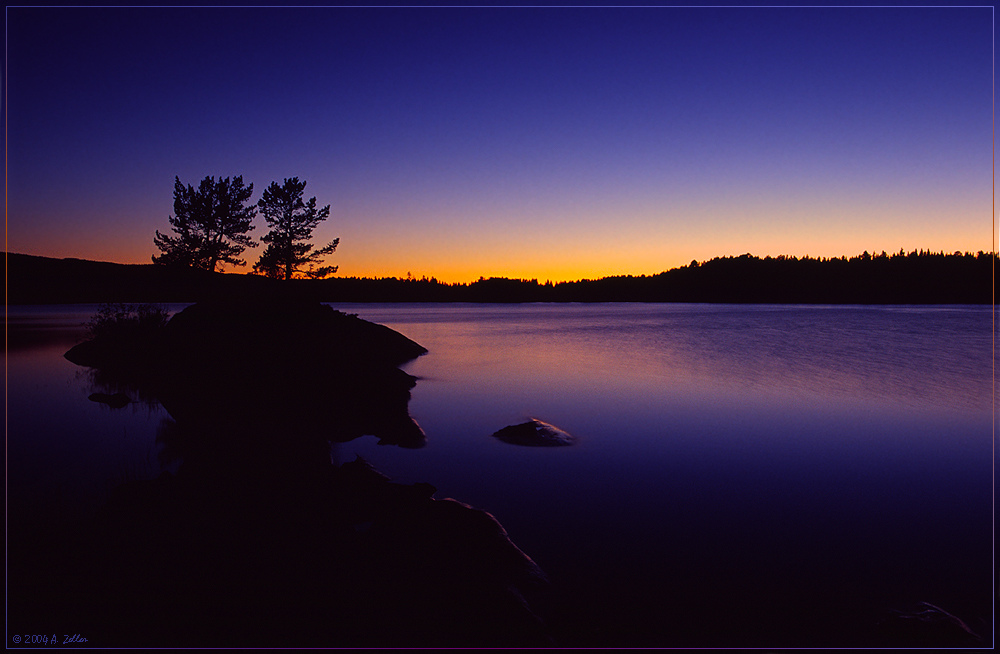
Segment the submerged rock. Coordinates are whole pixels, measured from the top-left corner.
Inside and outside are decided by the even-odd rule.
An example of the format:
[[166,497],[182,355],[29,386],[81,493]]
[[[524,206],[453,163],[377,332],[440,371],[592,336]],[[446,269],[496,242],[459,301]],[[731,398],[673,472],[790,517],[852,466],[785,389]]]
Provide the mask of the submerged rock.
[[536,419],[533,419],[525,423],[506,427],[492,434],[492,436],[504,442],[517,445],[532,446],[563,446],[572,445],[576,439],[568,433],[552,425]]
[[962,620],[948,611],[927,602],[919,602],[919,609],[907,611],[894,611],[892,615],[879,623],[879,634],[884,640],[884,646],[960,648],[983,647],[983,638],[977,634]]
[[87,398],[91,401],[105,404],[114,409],[122,408],[131,402],[130,398],[125,393],[117,393],[112,394],[100,393],[93,393]]

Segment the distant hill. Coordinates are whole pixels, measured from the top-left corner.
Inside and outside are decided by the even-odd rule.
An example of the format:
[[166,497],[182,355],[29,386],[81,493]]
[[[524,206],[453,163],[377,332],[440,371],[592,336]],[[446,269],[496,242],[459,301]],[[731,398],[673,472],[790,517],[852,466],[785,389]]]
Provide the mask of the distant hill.
[[327,302],[684,302],[830,304],[993,304],[996,255],[916,251],[829,259],[754,256],[722,257],[647,276],[624,276],[552,284],[529,280],[490,278],[467,284],[446,284],[435,279],[357,278],[279,281],[248,274],[220,273],[153,265],[130,265],[72,259],[58,259],[11,253],[7,254],[7,304],[46,304],[116,302],[194,302],[217,295],[292,293]]
[[115,302],[194,302],[208,295],[246,289],[255,286],[270,286],[274,280],[244,275],[231,275],[187,268],[176,268],[149,264],[141,265],[100,262],[69,258],[59,259],[12,253],[6,255],[7,273],[7,304],[49,304]]

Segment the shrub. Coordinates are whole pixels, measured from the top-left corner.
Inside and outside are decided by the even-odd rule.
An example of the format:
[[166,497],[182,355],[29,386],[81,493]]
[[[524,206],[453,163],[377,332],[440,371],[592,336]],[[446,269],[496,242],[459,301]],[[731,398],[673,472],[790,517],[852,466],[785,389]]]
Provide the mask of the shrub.
[[132,337],[149,334],[162,328],[169,319],[170,315],[167,309],[161,305],[151,304],[106,303],[100,306],[97,314],[91,317],[87,324],[88,336],[93,339],[102,338],[109,338]]

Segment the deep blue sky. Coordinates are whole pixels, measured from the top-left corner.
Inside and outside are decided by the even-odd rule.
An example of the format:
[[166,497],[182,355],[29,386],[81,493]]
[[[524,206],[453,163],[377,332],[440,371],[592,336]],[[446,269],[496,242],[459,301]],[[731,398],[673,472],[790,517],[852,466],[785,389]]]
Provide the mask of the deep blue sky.
[[194,185],[205,176],[241,176],[255,185],[254,202],[268,183],[296,175],[331,213],[315,240],[343,239],[334,259],[344,276],[425,274],[456,282],[494,275],[551,279],[653,273],[697,259],[740,253],[833,256],[885,249],[990,250],[993,246],[993,8],[483,8],[263,9],[259,8],[7,8],[7,246],[12,252],[148,263],[154,230],[168,231],[174,176]]

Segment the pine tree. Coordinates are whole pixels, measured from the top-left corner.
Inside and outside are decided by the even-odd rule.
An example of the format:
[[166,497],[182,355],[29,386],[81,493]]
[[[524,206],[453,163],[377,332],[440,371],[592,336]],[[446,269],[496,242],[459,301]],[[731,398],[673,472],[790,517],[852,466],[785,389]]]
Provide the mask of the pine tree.
[[153,263],[191,266],[212,271],[220,264],[246,265],[239,255],[248,247],[257,247],[248,233],[254,228],[252,222],[257,210],[254,205],[244,206],[253,193],[253,183],[244,188],[242,176],[216,180],[208,175],[201,182],[197,190],[190,185],[186,186],[175,176],[174,215],[168,219],[176,236],[161,234],[157,229],[153,243],[162,251],[161,255],[152,257]]
[[317,210],[315,197],[304,202],[302,197],[306,182],[295,177],[285,179],[283,185],[272,182],[258,202],[258,207],[271,229],[261,240],[268,245],[253,268],[256,273],[281,279],[290,279],[299,273],[311,278],[323,278],[337,271],[337,266],[319,266],[324,257],[334,252],[339,242],[339,238],[316,250],[311,246],[312,233],[318,224],[329,217],[330,205]]

